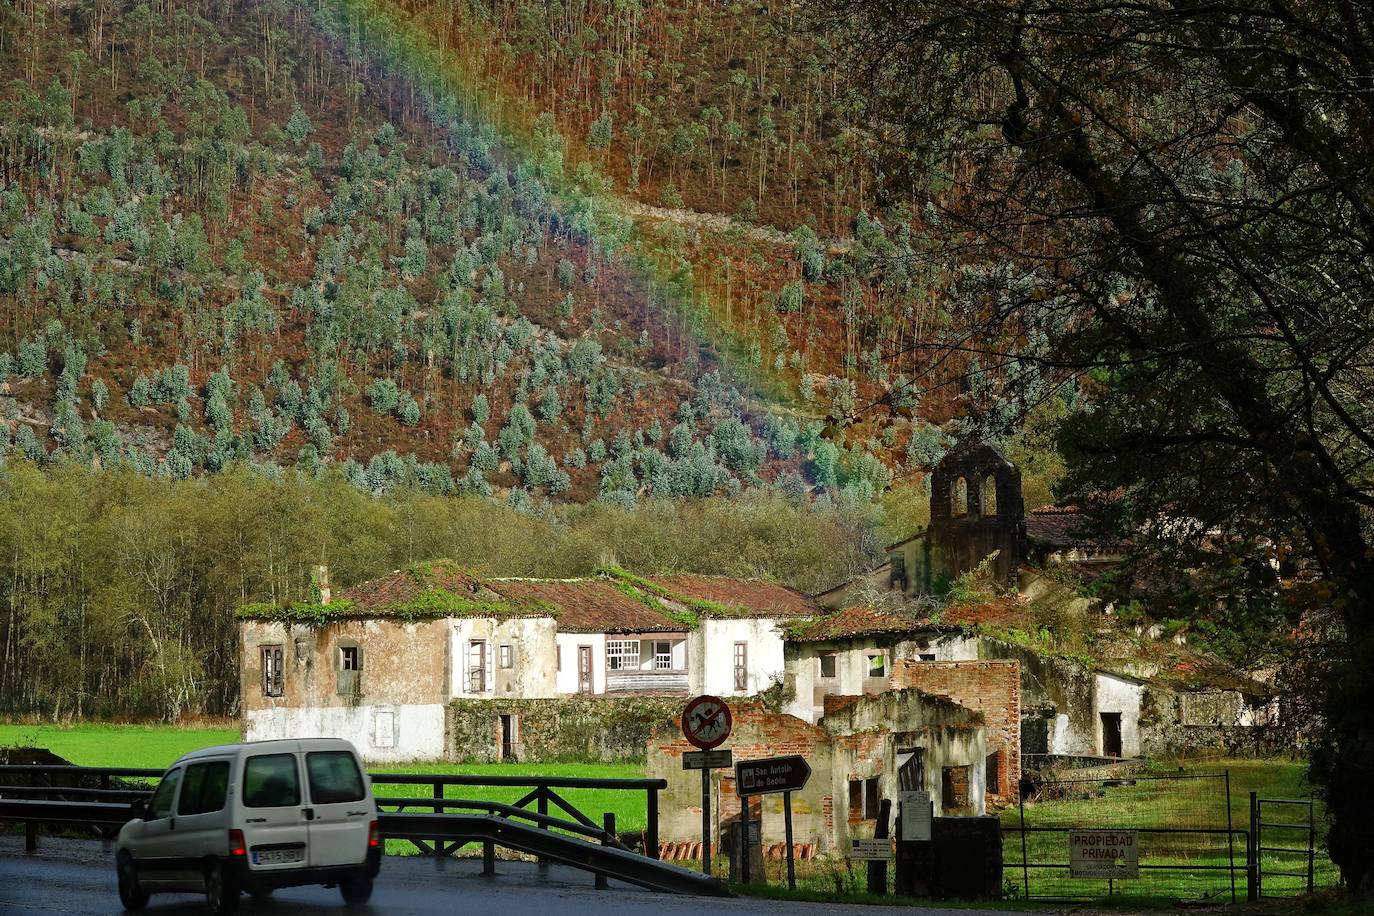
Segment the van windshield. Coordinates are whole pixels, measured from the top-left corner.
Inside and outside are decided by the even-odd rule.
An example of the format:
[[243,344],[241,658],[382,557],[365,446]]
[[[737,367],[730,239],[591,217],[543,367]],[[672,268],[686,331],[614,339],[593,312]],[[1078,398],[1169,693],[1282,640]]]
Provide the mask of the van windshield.
[[313,804],[326,804],[359,801],[365,797],[363,780],[353,755],[345,750],[307,753],[307,768],[311,799]]
[[258,808],[300,805],[300,790],[295,756],[290,754],[250,756],[246,761],[244,774],[243,798],[245,806]]

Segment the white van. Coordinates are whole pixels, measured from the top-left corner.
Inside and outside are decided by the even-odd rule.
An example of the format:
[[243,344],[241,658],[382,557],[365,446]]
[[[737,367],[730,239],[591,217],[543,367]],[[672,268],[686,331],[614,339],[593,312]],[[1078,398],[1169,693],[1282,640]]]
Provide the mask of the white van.
[[232,913],[243,891],[260,898],[281,887],[315,884],[339,887],[346,904],[362,904],[369,899],[382,852],[371,783],[352,744],[342,739],[274,740],[209,748],[186,754],[168,769],[149,801],[133,803],[133,818],[118,834],[116,861],[120,900],[128,911],[145,906],[151,893],[163,891],[204,891],[212,914]]

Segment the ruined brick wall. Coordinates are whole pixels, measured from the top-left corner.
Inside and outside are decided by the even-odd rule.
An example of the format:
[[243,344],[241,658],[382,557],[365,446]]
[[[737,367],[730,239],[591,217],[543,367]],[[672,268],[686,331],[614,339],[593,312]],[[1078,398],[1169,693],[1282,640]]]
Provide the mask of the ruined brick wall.
[[[803,791],[793,793],[794,843],[801,845],[815,844],[821,852],[833,851],[834,831],[831,786],[831,739],[823,730],[791,715],[767,711],[755,703],[731,704],[735,727],[725,747],[731,749],[736,761],[794,754],[803,756],[815,772]],[[667,779],[668,789],[660,795],[660,838],[666,843],[689,843],[701,841],[701,772],[682,770],[682,754],[696,749],[683,738],[676,721],[657,730],[649,739],[647,777]],[[718,844],[731,823],[738,820],[742,808],[734,787],[733,769],[712,772],[713,841]],[[766,845],[784,842],[782,795],[766,795],[752,799],[751,818],[762,818],[762,842]]]
[[996,785],[990,785],[987,800],[989,807],[995,809],[1014,803],[1018,797],[1020,773],[1021,666],[1015,661],[978,661],[935,662],[901,661],[894,667],[892,681],[893,688],[913,687],[928,693],[945,696],[964,706],[982,712],[985,722],[988,754],[998,753],[998,773],[988,780]]

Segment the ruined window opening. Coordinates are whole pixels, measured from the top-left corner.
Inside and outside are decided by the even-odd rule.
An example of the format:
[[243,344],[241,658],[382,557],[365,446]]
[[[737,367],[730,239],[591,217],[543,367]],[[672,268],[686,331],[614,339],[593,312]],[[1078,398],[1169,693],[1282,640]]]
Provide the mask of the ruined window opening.
[[943,812],[949,812],[958,811],[969,807],[969,769],[967,765],[959,766],[943,767],[942,772],[942,789],[941,796]]
[[936,655],[933,653],[921,653],[919,656],[919,660],[923,662],[931,662],[936,661]]
[[502,644],[499,649],[499,664],[502,669],[509,669],[513,667],[513,646],[506,644]]
[[279,697],[283,695],[283,647],[278,645],[261,647],[262,690],[265,696],[274,697]]
[[833,652],[819,656],[820,670],[820,676],[823,678],[834,679],[837,675],[837,657]]
[[904,591],[908,585],[908,579],[906,569],[905,556],[901,554],[892,554],[890,561],[890,568],[889,587],[899,588]]
[[671,643],[667,641],[656,641],[654,644],[654,655],[653,666],[655,670],[670,670],[673,668]]
[[606,644],[606,660],[607,670],[615,671],[636,669],[639,667],[640,645],[638,640],[608,640]]
[[468,680],[470,693],[484,693],[486,689],[486,640],[471,640],[469,644],[468,659]]
[[361,684],[362,652],[358,644],[344,643],[337,646],[337,673],[336,693],[341,696],[358,698],[361,694]]
[[747,691],[748,685],[747,642],[734,642],[734,690],[741,692]]
[[359,647],[355,646],[340,646],[340,669],[346,671],[357,671],[361,670],[361,659]]
[[1001,794],[1001,752],[997,751],[987,755],[985,762],[985,789],[988,794]]
[[985,517],[994,517],[998,515],[997,496],[997,482],[995,476],[989,474],[983,482],[981,505],[981,515]]
[[872,820],[878,818],[880,801],[879,777],[871,777],[864,779],[850,779],[848,783],[849,805],[849,816],[852,821],[863,820]]
[[868,677],[873,678],[882,678],[886,676],[886,653],[868,654],[867,663]]
[[925,788],[924,748],[916,747],[899,751],[897,755],[897,768],[898,788],[904,791],[919,791]]
[[954,485],[951,500],[951,514],[955,517],[962,517],[967,515],[969,510],[968,497],[968,486],[966,478],[959,476]]

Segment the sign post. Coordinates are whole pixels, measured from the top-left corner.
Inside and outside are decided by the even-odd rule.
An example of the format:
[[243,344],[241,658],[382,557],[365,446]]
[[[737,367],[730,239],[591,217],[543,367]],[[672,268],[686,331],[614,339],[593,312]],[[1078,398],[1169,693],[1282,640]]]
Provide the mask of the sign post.
[[701,750],[683,755],[683,769],[700,768],[702,776],[702,821],[703,841],[702,848],[704,873],[709,876],[712,872],[711,839],[711,768],[729,768],[732,763],[732,752],[714,750],[728,738],[732,729],[732,716],[728,706],[722,699],[704,694],[689,701],[681,716],[681,728],[686,740]]
[[[735,763],[736,779],[736,792],[741,800],[741,816],[744,827],[743,832],[747,841],[749,811],[748,798],[755,795],[782,793],[785,821],[785,834],[789,889],[795,889],[795,869],[791,793],[804,788],[812,772],[808,763],[799,755],[742,761]],[[743,875],[747,884],[749,876],[749,857],[747,849],[743,861]]]

